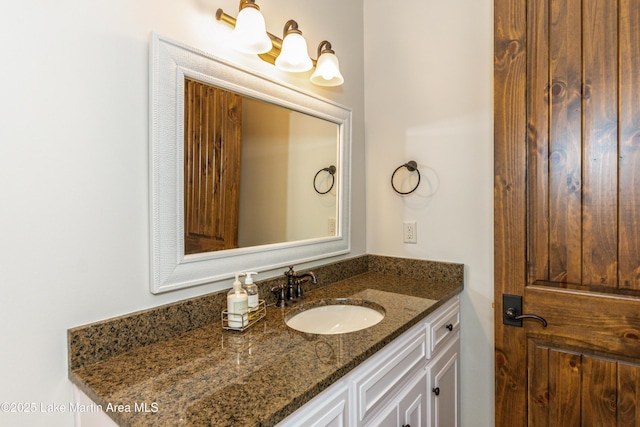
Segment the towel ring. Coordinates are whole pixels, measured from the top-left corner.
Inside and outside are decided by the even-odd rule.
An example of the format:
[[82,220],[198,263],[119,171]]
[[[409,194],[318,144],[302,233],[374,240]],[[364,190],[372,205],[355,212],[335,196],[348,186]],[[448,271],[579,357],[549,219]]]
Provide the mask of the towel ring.
[[[419,186],[421,177],[415,161],[412,160],[396,168],[392,175],[391,179],[391,183],[393,190],[399,194],[404,195],[410,194],[416,190]],[[413,189],[406,192],[402,192],[397,189],[394,184],[394,179],[396,172],[405,166],[410,172],[417,172],[418,176],[418,181]]]
[[[319,194],[326,194],[330,192],[334,186],[335,182],[335,176],[336,168],[333,164],[331,166],[321,169],[315,174],[313,182],[314,190]],[[332,179],[331,185],[327,191],[321,192],[317,187],[317,183],[316,185],[318,175],[324,171],[328,172]]]

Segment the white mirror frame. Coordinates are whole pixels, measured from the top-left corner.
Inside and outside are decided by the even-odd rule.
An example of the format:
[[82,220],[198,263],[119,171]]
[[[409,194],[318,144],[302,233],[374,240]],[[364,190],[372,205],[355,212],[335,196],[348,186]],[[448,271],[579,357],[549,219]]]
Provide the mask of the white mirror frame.
[[[154,33],[150,42],[150,131],[149,167],[150,179],[150,258],[151,292],[155,294],[198,285],[217,282],[231,278],[236,271],[265,271],[298,263],[336,256],[350,252],[350,188],[351,110],[328,100],[258,74],[220,59],[208,53],[191,48]],[[184,173],[184,82],[185,76],[241,94],[259,99],[326,120],[338,124],[338,226],[335,237],[330,237],[188,255],[184,255]],[[220,283],[214,290],[221,290],[227,287]]]

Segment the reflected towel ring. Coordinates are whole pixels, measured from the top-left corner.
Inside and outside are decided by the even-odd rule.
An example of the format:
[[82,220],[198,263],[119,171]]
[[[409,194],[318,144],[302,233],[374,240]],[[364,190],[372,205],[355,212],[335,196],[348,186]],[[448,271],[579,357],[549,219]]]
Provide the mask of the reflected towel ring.
[[[334,186],[335,182],[335,178],[336,168],[333,164],[331,166],[321,169],[315,174],[313,182],[314,187],[315,191],[319,194],[326,194],[330,192]],[[332,180],[331,185],[327,191],[321,192],[317,187],[316,183],[318,175],[324,171],[328,172],[331,177]]]
[[[392,175],[391,180],[391,185],[395,192],[402,195],[406,195],[411,193],[415,191],[418,187],[420,183],[421,176],[419,171],[417,168],[417,163],[412,160],[395,169]],[[394,178],[396,173],[403,167],[406,167],[408,171],[413,172],[417,172],[418,176],[418,181],[413,189],[406,192],[402,192],[397,189],[394,184]]]

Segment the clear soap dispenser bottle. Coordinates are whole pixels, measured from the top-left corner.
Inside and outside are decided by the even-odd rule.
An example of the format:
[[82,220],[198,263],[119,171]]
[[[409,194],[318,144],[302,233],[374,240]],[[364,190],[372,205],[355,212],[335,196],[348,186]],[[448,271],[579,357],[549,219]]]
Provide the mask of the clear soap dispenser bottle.
[[243,273],[236,273],[232,289],[227,293],[227,305],[228,327],[236,329],[242,329],[248,322],[248,293],[242,288],[242,284],[239,279],[239,276],[243,275]]
[[259,300],[259,293],[257,285],[254,284],[252,276],[258,274],[257,272],[246,272],[245,275],[246,276],[245,281],[245,289],[248,295],[248,308],[249,312],[252,312],[258,310]]

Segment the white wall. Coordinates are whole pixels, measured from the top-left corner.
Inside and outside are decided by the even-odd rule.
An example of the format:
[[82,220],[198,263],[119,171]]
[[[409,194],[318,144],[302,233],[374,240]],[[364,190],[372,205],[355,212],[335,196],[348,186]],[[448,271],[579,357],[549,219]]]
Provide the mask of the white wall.
[[[462,298],[462,425],[472,427],[494,426],[493,403],[493,229],[492,33],[492,0],[411,1],[365,0],[365,118],[367,173],[367,253],[465,263],[465,288]],[[389,180],[394,169],[410,160],[417,161],[423,179],[415,194],[403,198],[393,192]],[[404,244],[402,238],[403,220],[417,221],[417,244]]]
[[[339,132],[339,127],[334,123],[317,119],[308,115],[292,112],[290,124],[290,151],[288,168],[289,174],[287,192],[290,196],[287,205],[287,241],[291,241],[318,238],[329,236],[329,218],[338,219],[337,186],[329,190],[332,180],[327,172],[322,172],[315,178],[315,174],[323,168],[336,165],[340,154],[336,138]],[[321,191],[329,191],[323,195],[316,193],[315,185]],[[336,233],[331,233],[332,238]]]
[[247,98],[243,102],[242,141],[239,223],[238,230],[238,242],[240,247],[252,246],[286,241],[287,229],[287,208],[288,192],[274,190],[288,187],[289,143],[288,139],[290,111],[268,103]]
[[[329,38],[340,58],[346,84],[339,89],[316,89],[303,79],[275,72],[271,65],[231,52],[224,41],[231,29],[213,19],[218,6],[237,16],[238,0],[107,0],[81,1],[8,0],[0,3],[0,121],[0,326],[0,402],[32,402],[38,405],[68,404],[73,396],[67,374],[66,330],[71,327],[207,293],[208,285],[156,296],[149,293],[148,204],[148,39],[152,30],[186,44],[205,50],[306,88],[353,108],[352,256],[365,253],[363,39],[362,2],[275,0],[261,2],[269,31],[279,35],[286,20],[296,18],[314,56],[318,42]],[[40,413],[0,415],[0,425],[23,426],[72,426],[73,415]],[[283,273],[276,271],[261,274],[258,279]]]

